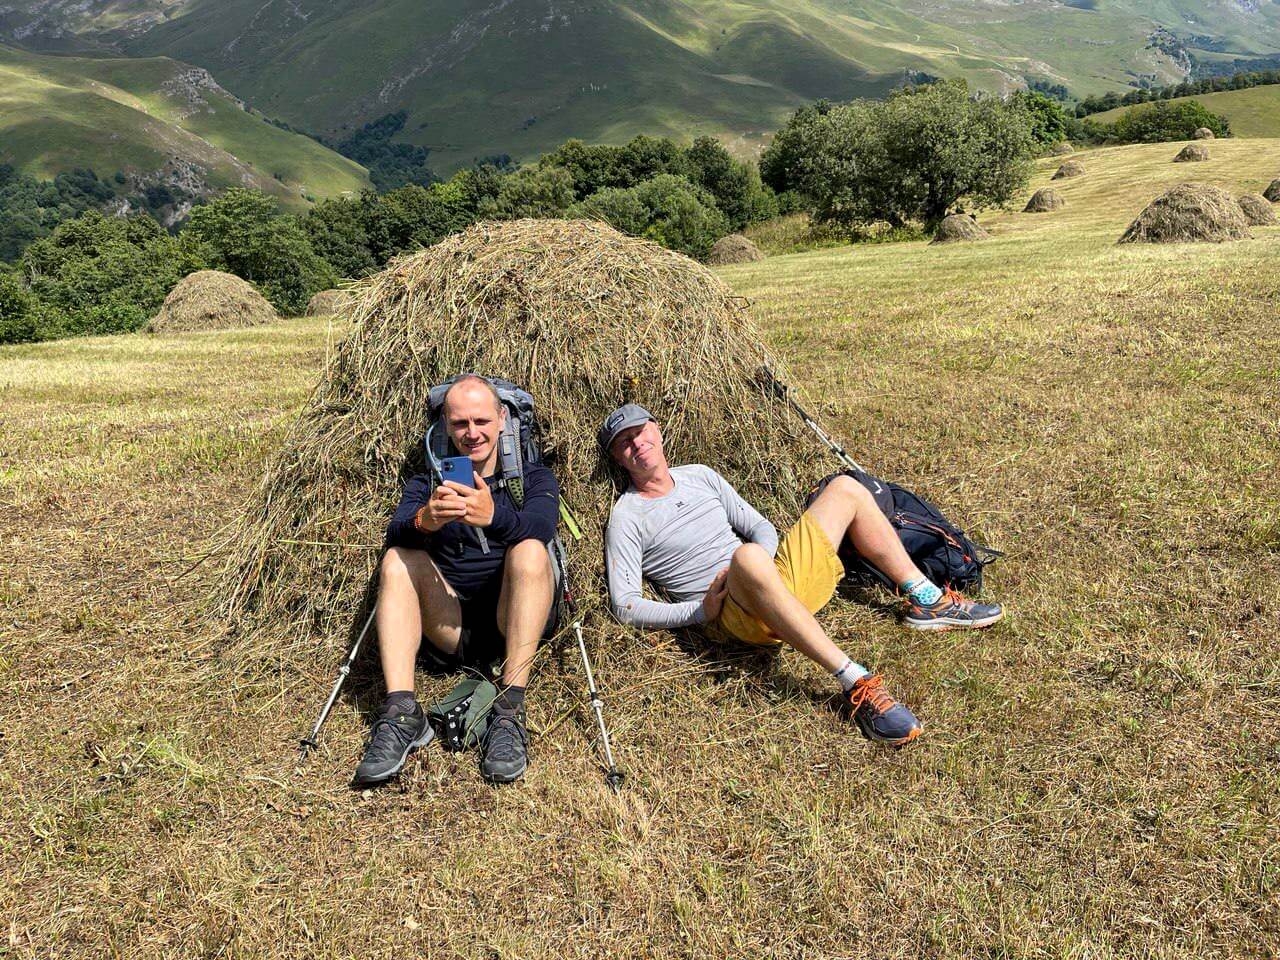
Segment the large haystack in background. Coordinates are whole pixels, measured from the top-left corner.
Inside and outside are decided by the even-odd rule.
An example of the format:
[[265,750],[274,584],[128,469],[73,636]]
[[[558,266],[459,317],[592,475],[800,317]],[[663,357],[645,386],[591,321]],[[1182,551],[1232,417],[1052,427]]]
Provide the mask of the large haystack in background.
[[1085,171],[1085,167],[1080,161],[1074,160],[1069,160],[1062,164],[1052,177],[1051,180],[1056,180],[1072,178],[1084,175]]
[[1270,202],[1280,202],[1280,179],[1274,179],[1263,192],[1262,196]]
[[1215,139],[1215,135],[1211,128],[1204,127],[1199,127],[1193,133],[1193,139],[1200,140],[1210,140]]
[[146,327],[148,332],[168,332],[225,329],[254,326],[279,320],[278,314],[269,302],[249,283],[235,275],[213,270],[201,270],[186,276],[176,284],[165,299],[159,311]]
[[308,302],[305,312],[305,316],[322,316],[340,313],[347,309],[352,303],[352,296],[346,289],[327,289],[313,295]]
[[942,220],[930,245],[981,240],[989,238],[989,234],[969,214],[952,214]]
[[706,262],[712,265],[724,265],[760,261],[765,259],[765,254],[748,238],[740,234],[731,234],[720,239],[710,249]]
[[1249,225],[1254,226],[1264,226],[1277,224],[1278,220],[1275,212],[1270,202],[1261,195],[1252,193],[1247,193],[1238,198],[1238,204]]
[[584,604],[600,608],[603,579],[601,531],[614,496],[614,482],[595,446],[594,435],[604,416],[622,402],[639,402],[661,418],[672,463],[705,462],[731,478],[745,497],[778,522],[789,523],[800,513],[799,492],[825,470],[812,442],[757,378],[768,357],[742,299],[705,267],[648,241],[630,238],[599,222],[524,220],[479,224],[403,260],[358,285],[352,332],[333,352],[315,392],[297,419],[234,532],[222,577],[211,598],[234,625],[277,631],[279,641],[255,647],[273,656],[314,646],[308,632],[319,629],[332,639],[359,614],[385,528],[408,474],[421,470],[428,388],[460,371],[476,371],[513,380],[535,396],[565,500],[583,524],[585,539],[572,546],[571,570]]
[[1065,156],[1073,153],[1073,147],[1071,143],[1063,141],[1055,144],[1050,151],[1052,156]]
[[1207,184],[1191,182],[1176,185],[1148,205],[1130,225],[1118,242],[1186,242],[1193,241],[1216,242],[1250,238],[1248,224],[1236,200],[1227,191]]
[[1058,191],[1050,187],[1045,187],[1036,191],[1029,200],[1023,212],[1033,213],[1038,212],[1048,212],[1062,208],[1066,205],[1066,201]]
[[1175,156],[1173,162],[1199,162],[1208,161],[1210,158],[1208,147],[1202,144],[1188,144]]

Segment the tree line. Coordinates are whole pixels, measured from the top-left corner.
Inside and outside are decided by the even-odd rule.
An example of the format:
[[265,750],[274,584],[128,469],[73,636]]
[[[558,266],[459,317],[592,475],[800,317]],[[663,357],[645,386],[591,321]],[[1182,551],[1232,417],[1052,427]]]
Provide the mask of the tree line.
[[1229,76],[1213,76],[1157,87],[1135,89],[1125,93],[1111,92],[1086,97],[1076,105],[1075,115],[1080,118],[1122,107],[1186,97],[1209,93],[1237,90],[1280,83],[1280,69],[1262,70],[1236,73]]
[[[882,101],[822,102],[801,109],[780,129],[757,165],[740,161],[714,138],[703,137],[686,146],[667,138],[639,136],[622,145],[593,145],[572,139],[526,167],[499,156],[442,179],[321,201],[304,214],[284,213],[269,195],[237,188],[195,207],[180,230],[168,233],[146,214],[113,218],[93,207],[104,187],[96,177],[72,177],[54,192],[63,202],[40,208],[50,217],[74,214],[24,245],[11,268],[0,264],[0,343],[136,330],[150,318],[178,279],[200,268],[224,270],[251,282],[284,314],[300,314],[314,292],[375,272],[400,255],[434,244],[477,221],[525,218],[593,218],[701,260],[724,235],[790,211],[805,211],[818,226],[854,238],[885,226],[905,237],[931,230],[949,213],[1006,205],[1026,187],[1034,157],[1061,140],[1084,138],[1124,142],[1187,138],[1200,125],[1225,136],[1227,124],[1194,101],[1141,108],[1108,126],[1074,117],[1056,100],[1034,90],[1002,97],[971,93],[962,80],[905,87]],[[365,138],[380,144],[401,117]],[[402,174],[421,158],[398,151]]]

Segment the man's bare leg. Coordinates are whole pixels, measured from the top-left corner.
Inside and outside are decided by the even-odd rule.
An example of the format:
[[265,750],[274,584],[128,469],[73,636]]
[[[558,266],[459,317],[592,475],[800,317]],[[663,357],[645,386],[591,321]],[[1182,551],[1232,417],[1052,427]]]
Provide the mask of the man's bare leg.
[[461,612],[457,596],[426,552],[403,548],[390,548],[384,556],[381,567],[376,619],[382,668],[387,691],[412,691],[414,687],[414,665],[421,638],[425,634],[430,642],[444,653],[456,653],[461,636]]
[[829,672],[837,671],[848,658],[828,637],[813,615],[785,586],[771,556],[759,544],[743,544],[734,554],[729,569],[728,583],[730,596],[747,612],[768,626],[787,644],[816,662]]
[[852,477],[841,475],[833,479],[806,512],[817,522],[834,548],[838,550],[847,535],[858,554],[899,585],[925,577],[912,562],[895,530],[876,503],[870,491]]
[[502,678],[504,686],[522,688],[527,686],[532,662],[552,607],[554,587],[554,578],[547,546],[538,540],[524,540],[509,548],[506,554],[504,577],[499,600],[498,623],[506,641],[506,657]]

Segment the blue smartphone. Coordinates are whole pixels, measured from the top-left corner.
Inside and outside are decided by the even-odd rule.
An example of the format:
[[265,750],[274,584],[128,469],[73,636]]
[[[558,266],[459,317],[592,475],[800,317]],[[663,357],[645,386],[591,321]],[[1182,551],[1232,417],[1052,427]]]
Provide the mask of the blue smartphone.
[[441,460],[441,468],[442,482],[451,481],[467,487],[474,487],[474,469],[470,457],[449,457]]

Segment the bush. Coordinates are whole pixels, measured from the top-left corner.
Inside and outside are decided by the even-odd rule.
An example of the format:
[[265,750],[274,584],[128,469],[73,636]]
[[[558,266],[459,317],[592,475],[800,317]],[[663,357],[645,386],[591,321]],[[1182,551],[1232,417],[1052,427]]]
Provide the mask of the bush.
[[183,233],[201,243],[206,250],[210,267],[233,273],[257,286],[278,311],[287,315],[301,314],[313,293],[333,287],[338,279],[331,265],[317,255],[297,218],[280,214],[276,200],[261,193],[234,187],[217,199],[192,211]]
[[324,200],[314,206],[302,220],[302,226],[316,254],[329,263],[340,276],[354,278],[362,277],[375,271],[381,264],[373,254],[366,222],[369,216],[369,209],[377,204],[377,196],[371,191],[357,198],[344,197]]
[[0,343],[20,343],[33,341],[38,339],[33,299],[29,292],[25,290],[18,278],[6,273],[0,273]]
[[760,162],[767,183],[776,190],[797,190],[807,198],[816,220],[852,230],[880,221],[899,228],[914,220],[935,227],[962,199],[971,210],[1006,204],[1025,186],[1030,174],[1030,159],[1034,146],[1031,117],[1018,99],[971,98],[963,81],[951,81],[898,91],[883,102],[859,101],[836,106],[822,104],[800,110],[780,132]]
[[107,218],[94,210],[58,226],[51,235],[29,245],[20,262],[21,272],[34,299],[35,337],[42,339],[75,335],[119,332],[139,329],[156,311],[169,291],[181,277],[205,266],[203,251],[189,238],[173,238],[149,217]]
[[526,167],[501,177],[496,195],[483,198],[478,204],[478,215],[484,219],[555,218],[563,215],[573,204],[575,199],[573,177],[567,169],[551,166]]
[[736,159],[713,137],[701,137],[696,140],[686,152],[689,179],[704,188],[713,198],[733,230],[740,230],[750,223],[760,221],[776,215],[777,207],[771,192],[766,190],[755,167]]
[[730,232],[728,220],[707,191],[684,178],[670,174],[662,174],[631,188],[608,188],[597,192],[573,209],[570,215],[602,219],[622,232],[646,238],[697,259],[705,258],[714,242]]
[[1161,101],[1131,109],[1110,124],[1100,124],[1095,121],[1086,121],[1086,126],[1095,137],[1106,142],[1123,143],[1148,143],[1189,140],[1198,128],[1205,127],[1213,131],[1216,138],[1229,135],[1229,123],[1226,117],[1213,113],[1196,100],[1175,102]]
[[1047,147],[1068,139],[1072,128],[1069,117],[1061,103],[1038,92],[1021,92],[1014,95],[1013,99],[1026,111],[1029,119],[1032,139],[1040,146]]

